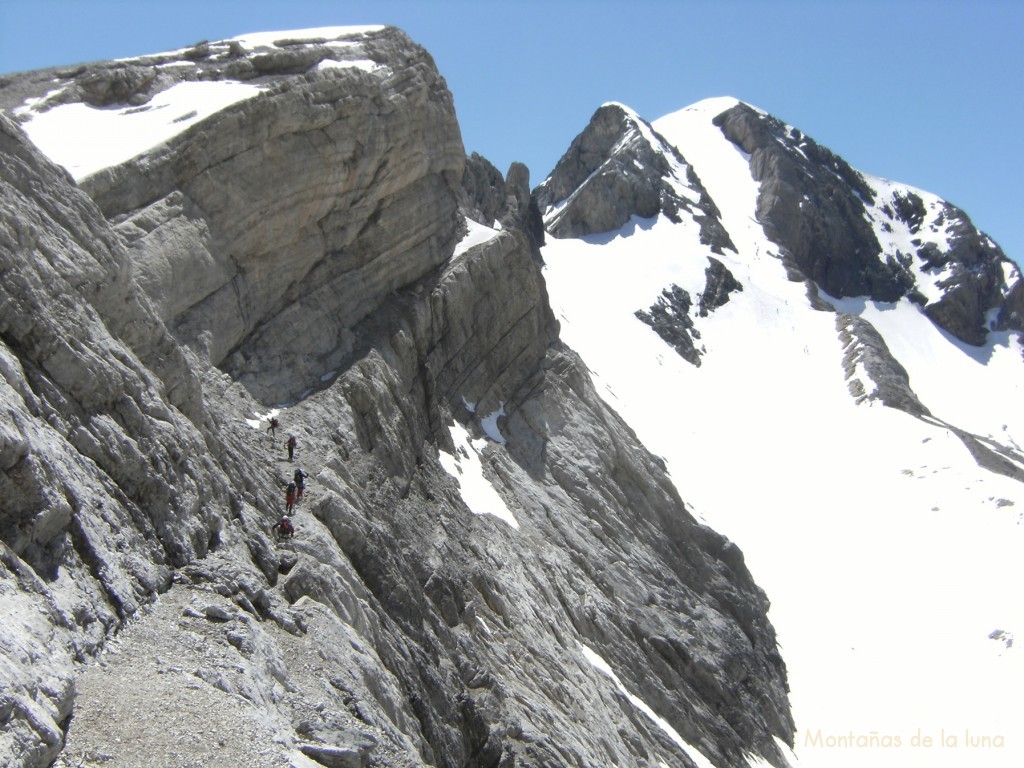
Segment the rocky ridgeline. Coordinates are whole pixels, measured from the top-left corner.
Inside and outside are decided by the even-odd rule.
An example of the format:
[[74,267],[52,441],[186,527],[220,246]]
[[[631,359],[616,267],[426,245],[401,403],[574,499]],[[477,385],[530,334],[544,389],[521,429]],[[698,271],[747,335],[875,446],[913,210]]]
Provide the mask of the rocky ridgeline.
[[[739,104],[714,119],[725,135],[750,156],[751,173],[760,183],[757,216],[769,238],[779,245],[796,278],[809,279],[833,297],[862,296],[889,303],[906,296],[921,305],[925,313],[938,325],[962,341],[975,345],[984,344],[990,330],[1024,330],[1024,282],[998,246],[974,227],[964,212],[944,201],[937,201],[939,212],[933,223],[919,194],[907,188],[881,198],[871,184],[841,158],[797,130],[744,104]],[[907,252],[881,245],[873,220],[887,233],[904,226],[911,240]],[[942,225],[941,246],[928,236],[928,224]],[[930,299],[925,294],[924,278],[933,283],[939,295]],[[1007,273],[1016,274],[1016,280],[1008,280]]]
[[[11,766],[138,765],[142,756],[164,765],[688,765],[675,733],[720,766],[743,766],[752,752],[782,765],[775,739],[792,740],[784,667],[761,593],[736,547],[692,518],[663,468],[597,395],[579,360],[559,342],[536,255],[543,236],[526,169],[515,165],[504,179],[481,158],[465,159],[450,95],[429,56],[395,29],[376,29],[343,40],[281,40],[249,50],[239,42],[209,43],[165,56],[8,77],[0,93],[8,110],[31,98],[143,107],[160,90],[191,76],[259,83],[262,93],[198,121],[167,144],[75,183],[37,151],[14,121],[0,115],[0,397],[6,417],[0,424],[0,596],[5,620],[0,627],[0,762]],[[245,421],[285,400],[281,427],[299,437],[298,461],[310,475],[290,543],[270,535],[291,469],[280,443]],[[469,473],[469,451],[452,438],[456,423],[475,435],[484,473],[519,526],[471,512],[441,460],[449,455]],[[675,730],[669,733],[623,697],[592,654]],[[461,244],[467,217],[497,229],[474,245]],[[345,56],[373,66],[319,66]]]
[[573,141],[548,178],[535,190],[538,206],[543,214],[547,231],[557,237],[576,237],[617,230],[633,216],[649,218],[661,213],[677,223],[685,214],[699,224],[701,242],[720,255],[725,248],[736,250],[720,221],[719,213],[693,169],[676,148],[668,144],[645,120],[621,105],[607,104],[597,110],[586,127]]

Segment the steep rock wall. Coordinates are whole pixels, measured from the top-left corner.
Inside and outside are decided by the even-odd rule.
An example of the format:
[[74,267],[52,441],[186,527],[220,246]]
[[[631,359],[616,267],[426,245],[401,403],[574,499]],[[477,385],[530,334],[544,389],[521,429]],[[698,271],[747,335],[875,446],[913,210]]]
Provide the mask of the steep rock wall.
[[216,112],[163,144],[122,163],[89,175],[81,183],[126,242],[138,282],[150,297],[160,317],[178,338],[247,384],[262,398],[277,402],[293,399],[336,366],[348,343],[343,330],[369,314],[385,295],[444,262],[463,226],[456,201],[465,158],[451,96],[428,54],[397,29],[386,28],[345,37],[341,54],[323,44],[282,41],[264,53],[199,57],[191,51],[122,65],[100,65],[61,79],[66,93],[100,82],[122,83],[128,70],[159,73],[130,90],[111,87],[105,101],[150,99],[161,90],[183,83],[243,83],[261,89],[258,94]]
[[[578,359],[559,343],[531,235],[522,168],[508,174],[505,228],[471,247],[456,244],[464,224],[454,205],[471,196],[451,181],[461,164],[434,172],[413,169],[402,184],[382,172],[360,199],[375,201],[378,219],[358,205],[337,209],[323,237],[376,255],[361,287],[368,294],[360,309],[305,303],[299,313],[249,261],[228,278],[236,307],[253,306],[259,320],[230,318],[224,286],[190,299],[191,284],[173,277],[179,259],[210,276],[228,269],[220,246],[205,248],[213,266],[189,262],[195,244],[251,242],[226,209],[211,216],[203,185],[220,170],[178,176],[195,143],[216,142],[204,123],[171,147],[151,200],[139,178],[151,155],[86,183],[113,222],[6,119],[3,124],[1,394],[7,412],[0,460],[3,498],[17,500],[0,515],[4,654],[0,756],[14,766],[74,765],[101,753],[125,764],[167,749],[206,755],[173,707],[185,699],[198,711],[230,711],[258,723],[253,732],[211,715],[204,732],[253,766],[302,755],[325,764],[532,766],[691,763],[675,739],[627,699],[593,659],[604,659],[623,685],[717,765],[743,767],[750,752],[783,764],[775,739],[792,740],[784,667],[766,614],[768,605],[733,544],[693,520],[663,468],[597,395]],[[293,542],[274,542],[269,529],[281,512],[281,486],[295,466],[253,420],[271,398],[309,388],[313,389],[281,414],[283,427],[299,437],[298,461],[310,475]],[[298,364],[279,365],[251,343],[320,332],[329,329]],[[480,472],[519,527],[469,507],[466,486],[473,471]],[[344,279],[311,255],[312,290]],[[304,220],[300,193],[269,218]],[[120,631],[122,658],[89,665]],[[267,248],[265,272],[295,265],[288,256]],[[116,98],[149,87],[144,77],[112,92]],[[113,695],[115,678],[132,690],[131,707]],[[307,62],[293,51],[264,68]],[[444,211],[426,234],[423,210]],[[443,148],[459,144],[456,132],[435,138]],[[395,136],[437,127],[395,126]],[[431,108],[447,114],[446,90]],[[130,684],[149,669],[153,685]],[[110,202],[135,187],[141,197]],[[150,733],[156,715],[167,733]],[[218,120],[241,119],[234,107]],[[278,85],[283,104],[294,90]],[[151,268],[162,257],[172,272]]]
[[0,524],[5,603],[16,606],[5,626],[5,646],[20,649],[13,657],[0,708],[16,755],[32,765],[46,764],[60,748],[60,725],[71,712],[71,660],[87,658],[131,614],[169,585],[173,567],[205,555],[228,496],[227,484],[211,470],[205,425],[208,418],[198,380],[141,293],[132,285],[126,251],[91,201],[37,153],[14,124],[0,116],[0,149],[5,157],[0,177],[0,341],[0,389],[6,414],[0,448],[0,488],[4,501]]

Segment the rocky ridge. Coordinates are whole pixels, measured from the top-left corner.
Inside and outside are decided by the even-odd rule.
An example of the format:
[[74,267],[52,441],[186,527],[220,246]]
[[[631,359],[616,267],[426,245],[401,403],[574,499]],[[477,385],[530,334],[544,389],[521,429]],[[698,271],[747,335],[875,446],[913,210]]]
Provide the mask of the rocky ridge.
[[735,249],[720,221],[718,211],[693,169],[677,149],[663,140],[648,122],[626,107],[616,104],[606,104],[597,110],[586,127],[573,141],[550,175],[534,192],[548,232],[557,237],[577,237],[617,230],[633,216],[649,218],[661,213],[677,223],[685,215],[699,225],[700,241],[719,254],[726,248]]
[[991,239],[976,230],[964,212],[930,194],[864,176],[797,129],[742,103],[720,114],[715,121],[726,137],[750,156],[751,173],[760,184],[757,218],[799,279],[810,279],[830,297],[864,296],[880,302],[893,302],[904,296],[916,302],[936,324],[967,344],[983,345],[989,331],[1024,330],[1024,285],[1016,268]]
[[[0,99],[31,130],[31,115],[77,102],[135,111],[183,81],[228,79],[258,86],[259,92],[194,122],[161,144],[74,182],[40,154],[13,120],[1,116],[0,217],[0,398],[10,418],[3,425],[0,529],[3,671],[0,754],[9,765],[136,764],[143,749],[169,764],[340,765],[690,765],[695,758],[680,738],[718,765],[742,767],[753,754],[784,764],[776,740],[792,741],[785,675],[762,591],[755,585],[736,546],[693,519],[662,466],[596,394],[578,358],[560,343],[537,261],[539,206],[530,201],[527,169],[515,165],[503,181],[480,159],[465,160],[450,95],[428,55],[394,28],[206,43],[164,56],[7,78]],[[269,533],[281,510],[281,486],[293,469],[260,417],[285,400],[278,418],[299,440],[298,460],[310,475],[293,542],[281,544]],[[473,457],[517,526],[468,507],[465,488]],[[202,711],[234,712],[206,723],[205,741],[167,710],[176,701]],[[671,732],[631,705],[593,662],[598,657],[670,726]],[[457,448],[459,429],[477,440]]]

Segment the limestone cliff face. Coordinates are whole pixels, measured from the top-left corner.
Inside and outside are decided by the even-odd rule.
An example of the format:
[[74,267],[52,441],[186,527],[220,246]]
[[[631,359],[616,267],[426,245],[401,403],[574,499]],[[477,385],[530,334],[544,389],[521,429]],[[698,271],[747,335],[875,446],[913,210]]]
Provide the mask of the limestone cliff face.
[[[735,546],[693,519],[665,471],[596,395],[580,361],[560,343],[536,256],[541,234],[525,167],[514,166],[502,183],[478,159],[466,164],[450,95],[428,56],[395,29],[373,29],[319,39],[210,43],[178,54],[15,79],[0,91],[8,108],[29,96],[142,109],[162,89],[192,77],[257,83],[261,93],[207,117],[163,145],[74,182],[38,152],[14,121],[0,116],[0,397],[5,411],[0,446],[0,594],[6,619],[0,627],[0,763],[18,766],[189,760],[253,765],[690,765],[676,739],[629,702],[595,660],[603,659],[625,687],[718,766],[744,766],[750,753],[783,763],[775,739],[792,739],[784,666],[766,615],[768,604]],[[296,462],[310,474],[291,542],[277,542],[270,533]],[[294,463],[258,416],[284,401],[282,428],[300,439]],[[494,492],[482,511],[469,493],[474,472]]]
[[371,312],[387,294],[445,260],[461,227],[455,201],[465,159],[451,97],[428,55],[399,31],[383,29],[346,36],[334,45],[321,41],[219,45],[124,63],[102,65],[58,78],[62,93],[50,102],[96,91],[104,81],[104,106],[131,104],[181,85],[242,83],[259,89],[256,95],[236,103],[193,125],[165,144],[85,178],[81,184],[116,228],[128,248],[138,282],[175,336],[273,402],[292,399],[313,385],[324,371],[333,369],[352,342],[341,332]]

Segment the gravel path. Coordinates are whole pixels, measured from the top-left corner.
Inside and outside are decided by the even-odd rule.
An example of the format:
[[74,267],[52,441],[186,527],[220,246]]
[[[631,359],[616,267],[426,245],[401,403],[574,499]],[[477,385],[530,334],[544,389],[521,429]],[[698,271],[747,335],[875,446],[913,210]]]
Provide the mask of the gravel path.
[[55,768],[136,768],[161,766],[168,768],[285,768],[295,765],[317,765],[289,750],[266,715],[242,697],[219,690],[194,674],[202,666],[209,669],[211,662],[243,672],[237,651],[226,642],[223,622],[184,614],[198,595],[194,590],[176,586],[123,630],[96,662],[86,667],[77,680],[76,706],[64,750],[55,763]]

